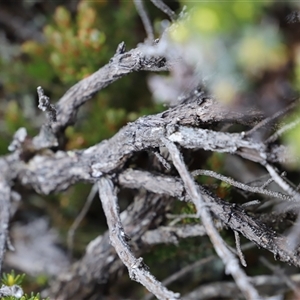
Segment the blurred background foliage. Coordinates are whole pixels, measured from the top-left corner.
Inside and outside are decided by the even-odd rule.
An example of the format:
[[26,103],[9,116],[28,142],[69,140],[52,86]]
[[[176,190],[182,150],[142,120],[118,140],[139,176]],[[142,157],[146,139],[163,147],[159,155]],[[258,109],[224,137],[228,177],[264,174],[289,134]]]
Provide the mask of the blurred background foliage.
[[[57,6],[54,10],[52,16],[47,15],[47,19],[42,29],[44,42],[29,40],[21,44],[18,55],[6,60],[1,59],[2,79],[6,95],[17,98],[8,105],[8,109],[4,114],[6,120],[5,125],[9,137],[22,124],[28,126],[22,112],[25,107],[29,106],[32,116],[40,113],[35,110],[36,101],[35,90],[37,83],[43,87],[54,102],[61,97],[66,90],[78,81],[88,76],[107,63],[114,53],[119,42],[126,41],[127,47],[132,48],[143,39],[143,33],[140,29],[138,16],[135,11],[133,3],[129,1],[79,1],[76,11],[73,15],[65,6]],[[116,87],[107,89],[84,107],[75,131],[71,127],[67,131],[67,137],[69,138],[68,149],[87,147],[100,141],[110,136],[129,120],[136,118],[145,107],[151,107],[150,95],[147,91],[143,74],[138,76],[134,75],[129,79],[125,78]],[[38,123],[30,125],[36,128],[43,122],[40,118]],[[137,83],[134,90],[130,88],[133,81]],[[122,96],[127,94],[127,100]],[[6,152],[4,147],[1,152]]]
[[[258,101],[253,93],[254,86],[265,84],[267,76],[284,74],[292,76],[299,67],[299,63],[292,52],[291,43],[297,43],[297,33],[295,33],[294,40],[289,40],[290,36],[285,30],[293,31],[293,24],[288,22],[288,16],[292,9],[296,9],[297,4],[292,1],[287,1],[283,4],[276,1],[217,1],[204,1],[192,2],[183,0],[182,3],[193,8],[188,16],[182,18],[169,34],[179,47],[187,63],[196,67],[196,78],[203,81],[217,99],[226,103],[237,101],[239,98],[247,96],[247,92],[252,94],[253,101],[268,113],[273,113],[264,104],[266,95],[262,95]],[[278,88],[273,91],[273,95],[267,95],[270,99],[274,95],[273,103],[275,112],[279,107],[276,102],[276,98],[289,96],[294,89],[299,89],[299,80],[294,75],[294,81],[278,83],[285,85],[282,94],[278,94]],[[279,7],[285,16],[278,15]],[[293,69],[289,66],[292,62],[296,63]]]
[[[43,41],[30,39],[17,43],[9,40],[10,36],[5,36],[5,30],[2,36],[6,49],[2,48],[0,60],[0,76],[2,91],[0,114],[3,118],[1,122],[1,133],[0,154],[7,154],[7,147],[15,131],[20,127],[24,126],[32,136],[36,133],[45,119],[43,115],[37,108],[36,86],[41,85],[54,103],[75,83],[93,73],[106,64],[113,55],[119,43],[124,40],[128,49],[133,48],[146,37],[132,1],[91,1],[81,0],[72,11],[70,7],[70,1],[62,1],[51,7],[32,5],[30,10],[38,9],[40,15],[44,16],[44,21],[39,29],[43,34]],[[153,105],[146,83],[146,74],[132,74],[104,90],[81,109],[75,127],[69,127],[66,131],[67,142],[66,150],[89,147],[112,135],[129,121],[133,121],[141,115],[145,115],[161,110],[161,105]],[[91,187],[83,184],[71,188],[60,196],[54,197],[47,197],[43,207],[62,231],[64,235],[85,201]],[[93,237],[100,232],[91,222],[90,230],[84,230],[84,235],[79,238],[82,243],[80,249]],[[46,201],[50,199],[56,209],[51,208]],[[57,204],[60,209],[57,216]],[[34,14],[32,18],[39,18]],[[87,231],[92,233],[86,236]],[[35,200],[31,203],[36,205]]]
[[[0,2],[0,11],[11,18],[0,18],[0,155],[5,154],[13,135],[18,128],[24,126],[31,135],[35,135],[46,117],[37,108],[36,86],[41,86],[54,103],[75,83],[96,71],[110,60],[121,40],[125,42],[129,50],[145,39],[145,33],[132,1],[125,0],[79,1],[66,0],[56,1],[30,1],[22,0],[18,8],[8,2]],[[299,5],[293,1],[195,1],[166,1],[178,13],[184,5],[189,13],[181,18],[169,33],[170,42],[178,49],[193,74],[190,85],[200,82],[219,100],[239,107],[255,105],[263,109],[268,116],[283,107],[298,94],[300,85],[300,42]],[[147,86],[147,73],[133,73],[110,86],[97,95],[81,109],[75,126],[66,129],[67,140],[66,149],[85,148],[113,135],[119,128],[141,116],[161,111],[164,107],[153,100]],[[49,216],[54,226],[58,228],[64,239],[70,226],[85,202],[91,187],[80,183],[59,196],[39,197],[28,196],[22,205],[24,211],[30,209]],[[156,247],[155,258],[148,258],[150,267],[154,269],[159,260],[165,265],[177,255],[176,269],[186,265],[187,261],[196,260],[207,255],[195,240],[189,240],[181,247]],[[80,255],[88,242],[106,228],[105,219],[101,212],[100,202],[96,201],[76,234],[75,255]],[[159,36],[165,16],[146,0],[145,4]],[[225,173],[223,156],[213,155],[202,167]],[[215,184],[219,195],[231,200],[231,191],[227,186],[211,178],[206,178],[204,184]],[[285,140],[297,150],[300,146],[300,128],[295,128]],[[194,214],[194,207],[176,203],[171,209],[174,214]],[[19,23],[20,17],[24,27],[28,28],[29,35],[22,34],[22,26],[16,31],[11,23]],[[193,219],[182,219],[182,224],[193,223]]]

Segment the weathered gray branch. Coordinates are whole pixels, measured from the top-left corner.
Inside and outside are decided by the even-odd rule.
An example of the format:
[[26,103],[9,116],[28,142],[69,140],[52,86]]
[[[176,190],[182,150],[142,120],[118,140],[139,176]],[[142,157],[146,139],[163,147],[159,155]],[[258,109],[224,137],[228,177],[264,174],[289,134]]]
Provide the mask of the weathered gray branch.
[[[300,267],[299,258],[296,251],[291,251],[287,242],[287,239],[277,234],[258,220],[248,215],[243,208],[237,205],[226,202],[214,195],[203,187],[199,186],[201,192],[204,200],[213,214],[227,226],[233,230],[239,232],[248,239],[259,246],[268,250],[273,253],[276,257],[282,261],[290,263]],[[133,170],[127,170],[119,175],[119,181],[123,186],[131,188],[138,188],[145,187],[150,191],[159,194],[170,194],[174,197],[187,201],[191,198],[185,193],[182,181],[175,177],[167,176],[155,176],[149,172]],[[176,189],[172,188],[176,185]]]
[[249,279],[240,266],[236,258],[228,248],[216,229],[211,216],[199,188],[195,183],[191,175],[188,171],[181,155],[175,144],[165,139],[163,141],[168,149],[174,164],[184,183],[185,188],[196,208],[198,216],[199,216],[214,247],[218,255],[222,260],[226,267],[226,271],[232,275],[236,283],[244,295],[248,299],[261,299],[257,291],[251,283]]
[[[111,246],[108,233],[103,234],[105,235],[99,237],[94,240],[87,246],[85,255],[68,270],[57,277],[55,281],[51,285],[49,290],[44,292],[44,297],[49,296],[55,299],[59,296],[62,299],[72,299],[77,298],[84,299],[90,297],[95,291],[95,287],[100,294],[102,290],[101,287],[109,284],[110,280],[114,280],[116,274],[123,270],[124,265],[119,259],[113,247]],[[121,213],[121,219],[123,223],[124,229],[130,237],[130,244],[135,249],[134,254],[139,256],[149,247],[141,243],[141,238],[146,231],[151,227],[157,227],[166,208],[170,202],[168,198],[143,191],[137,194],[134,201],[126,210]],[[85,289],[79,288],[84,285]],[[153,211],[157,212],[154,215]]]
[[111,242],[123,263],[125,264],[128,269],[130,278],[141,283],[142,284],[159,299],[175,299],[179,298],[179,294],[174,293],[165,288],[148,270],[141,257],[137,259],[134,256],[128,244],[126,236],[120,218],[118,206],[118,201],[113,183],[108,177],[101,177],[98,184],[99,190],[99,194],[106,217],[109,229]]
[[140,48],[136,48],[124,53],[125,46],[122,46],[123,52],[117,52],[107,65],[103,66],[99,70],[88,77],[82,80],[69,89],[57,103],[57,122],[51,125],[55,133],[57,133],[65,128],[69,125],[74,123],[79,107],[83,105],[87,101],[96,93],[122,77],[134,71],[163,71],[168,69],[165,59],[162,57],[149,57],[143,54]]
[[169,16],[171,20],[174,20],[175,18],[175,13],[161,0],[151,0],[152,3]]
[[[170,284],[179,279],[182,277],[186,276],[188,273],[199,268],[207,263],[211,262],[215,259],[218,259],[217,256],[211,255],[211,256],[199,260],[181,269],[177,272],[176,272],[164,280],[162,283],[166,286],[170,285]],[[149,300],[153,298],[153,296],[152,294],[148,294],[143,300]]]
[[231,185],[241,189],[249,192],[261,194],[266,195],[268,196],[290,201],[293,200],[293,197],[279,192],[273,191],[260,187],[253,186],[239,182],[231,178],[215,172],[210,170],[196,170],[192,172],[192,176],[197,176],[201,175],[208,176],[221,180]]
[[[206,284],[202,285],[198,288],[191,292],[185,295],[181,298],[185,300],[190,300],[207,299],[224,297],[226,298],[230,298],[234,295],[235,298],[243,297],[234,282],[213,282],[215,283]],[[275,276],[270,276],[264,275],[262,276],[256,276],[251,278],[251,280],[259,292],[263,295],[270,296],[280,296],[284,294],[288,289],[285,283],[283,282],[281,277]]]
[[[265,151],[264,144],[244,138],[242,134],[230,133],[219,133],[213,130],[194,128],[188,126],[207,126],[211,124],[217,124],[221,121],[221,117],[226,115],[226,108],[220,108],[217,102],[212,99],[207,99],[200,102],[195,101],[185,106],[180,105],[157,115],[143,117],[124,127],[112,138],[85,150],[64,152],[62,151],[42,153],[37,152],[32,159],[27,162],[17,159],[15,154],[6,158],[10,164],[10,172],[16,176],[22,184],[32,186],[36,191],[46,194],[63,190],[75,183],[81,181],[95,182],[95,178],[104,174],[114,172],[120,169],[131,156],[140,151],[162,146],[160,139],[165,136],[187,148],[203,148],[207,150],[231,153],[240,149],[241,155],[255,161],[262,159],[259,150]],[[227,110],[226,121],[238,124],[242,119],[238,112]],[[251,110],[246,118],[249,124],[257,122],[257,117]],[[269,148],[267,155],[276,161],[278,154],[273,152],[273,148]]]
[[157,244],[166,244],[170,243],[177,244],[179,239],[190,237],[201,236],[206,235],[206,231],[203,225],[197,224],[190,224],[192,225],[172,226],[161,226],[156,229],[147,231],[142,237],[142,241],[146,244],[152,245]]
[[134,0],[134,3],[137,10],[140,16],[144,26],[149,42],[153,42],[154,40],[154,33],[152,25],[148,14],[144,6],[143,0]]

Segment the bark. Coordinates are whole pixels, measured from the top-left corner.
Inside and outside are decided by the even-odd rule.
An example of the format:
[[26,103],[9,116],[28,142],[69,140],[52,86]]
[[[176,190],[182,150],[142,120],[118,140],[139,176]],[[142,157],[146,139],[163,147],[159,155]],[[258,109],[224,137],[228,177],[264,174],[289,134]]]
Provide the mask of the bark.
[[[142,284],[159,299],[178,299],[180,294],[169,290],[153,276],[141,256],[154,244],[178,243],[180,239],[205,235],[209,237],[216,252],[223,262],[227,273],[231,274],[236,284],[223,283],[232,291],[236,292],[236,285],[247,299],[260,299],[258,278],[250,279],[239,264],[239,257],[245,265],[238,234],[273,254],[276,259],[300,267],[299,252],[296,246],[292,247],[289,238],[269,227],[261,221],[259,212],[249,213],[244,206],[221,199],[213,188],[195,181],[194,176],[209,176],[225,182],[247,193],[252,193],[297,204],[299,197],[297,190],[276,169],[276,164],[297,159],[290,155],[286,147],[277,142],[281,132],[277,131],[265,140],[257,139],[255,133],[262,131],[294,108],[295,103],[271,117],[266,118],[263,113],[255,108],[241,109],[226,106],[211,97],[190,90],[175,106],[155,115],[144,116],[120,129],[114,136],[87,149],[66,151],[60,145],[66,127],[75,123],[78,110],[96,93],[131,72],[172,70],[176,62],[169,57],[155,54],[160,44],[152,41],[152,44],[146,44],[126,52],[124,43],[120,43],[116,53],[106,65],[68,90],[55,106],[50,104],[42,89],[38,87],[39,107],[47,113],[48,119],[36,137],[28,138],[25,128],[17,131],[9,148],[12,153],[0,158],[0,267],[3,261],[5,250],[9,243],[8,228],[11,212],[11,196],[19,186],[26,187],[40,194],[58,193],[79,182],[96,183],[108,226],[108,232],[90,242],[83,257],[64,272],[59,273],[44,293],[52,299],[100,299],[111,284],[127,267],[130,278]],[[213,152],[223,153],[242,157],[244,162],[259,165],[281,188],[280,192],[273,187],[257,186],[239,181],[210,170],[197,170],[193,165],[194,153],[207,153],[200,158],[204,160]],[[193,203],[196,211],[194,216],[201,224],[165,226],[169,205],[178,200]],[[118,204],[118,190],[125,188],[134,189],[136,195],[133,202],[120,214]],[[217,230],[226,228],[235,231],[238,256],[231,251]],[[187,295],[186,299],[212,297],[218,297],[221,293],[219,289],[213,294],[209,285],[198,289]],[[149,171],[138,165],[134,169],[128,167],[131,159],[139,156],[142,152],[148,152]],[[171,18],[175,18],[174,13],[161,1],[151,1]],[[225,129],[232,124],[237,124],[249,131],[231,132]],[[278,284],[277,278],[270,277],[269,285]],[[140,13],[144,13],[140,1],[135,1]],[[153,40],[153,30],[148,26],[149,39]],[[149,25],[148,16],[144,15],[144,23]]]

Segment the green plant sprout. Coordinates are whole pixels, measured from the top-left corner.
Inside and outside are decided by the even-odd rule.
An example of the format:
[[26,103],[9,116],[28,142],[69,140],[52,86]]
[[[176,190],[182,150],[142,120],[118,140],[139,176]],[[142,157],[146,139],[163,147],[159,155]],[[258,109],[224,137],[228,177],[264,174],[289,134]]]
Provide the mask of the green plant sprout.
[[40,294],[38,293],[36,294],[32,292],[31,291],[30,295],[26,294],[27,293],[23,294],[22,284],[25,277],[25,274],[20,274],[16,275],[14,270],[13,270],[9,273],[3,273],[2,276],[1,281],[2,285],[0,289],[0,294],[1,300],[49,300],[49,298],[41,298]]
[[9,273],[3,273],[1,281],[2,283],[3,284],[7,286],[20,285],[21,285],[24,279],[25,275],[26,274],[20,274],[16,275],[14,270],[13,270]]

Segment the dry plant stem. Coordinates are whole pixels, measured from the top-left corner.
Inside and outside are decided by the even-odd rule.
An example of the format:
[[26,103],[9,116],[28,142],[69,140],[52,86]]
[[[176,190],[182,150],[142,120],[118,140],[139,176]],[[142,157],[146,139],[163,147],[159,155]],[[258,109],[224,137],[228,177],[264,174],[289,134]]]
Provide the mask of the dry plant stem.
[[[118,45],[118,50],[115,55],[111,58],[110,62],[88,77],[80,81],[68,90],[57,103],[56,107],[57,111],[57,122],[51,125],[53,132],[57,135],[67,127],[75,122],[76,116],[79,108],[94,95],[102,89],[124,76],[134,71],[167,71],[173,62],[167,61],[165,57],[156,55],[156,56],[146,54],[141,46],[126,52],[124,42]],[[200,118],[205,122],[205,119],[210,122],[216,122],[219,120],[223,122],[229,121],[228,116],[234,122],[241,122],[248,125],[253,124],[254,119],[256,123],[264,118],[260,111],[253,109],[247,112],[233,112],[234,117],[229,115],[227,110],[219,104],[212,113],[215,115],[215,120],[211,119],[209,114],[201,114]],[[146,45],[146,50],[153,49],[153,54],[159,45]],[[174,114],[175,119],[181,115],[176,115],[175,110],[170,109],[167,114]],[[155,0],[154,2],[168,8],[163,2]],[[179,106],[187,108],[191,105],[184,104]],[[189,115],[195,118],[195,112]],[[195,106],[199,107],[199,103]],[[170,12],[171,15],[175,13]]]
[[80,81],[67,91],[57,103],[57,122],[51,125],[55,133],[57,133],[65,128],[69,125],[74,124],[78,109],[96,93],[110,84],[124,76],[134,71],[163,71],[168,69],[165,62],[162,57],[146,57],[139,48],[136,48],[124,53],[116,53],[115,56],[111,58],[110,62],[88,77]]
[[[114,172],[120,169],[128,159],[137,152],[161,146],[160,137],[165,136],[178,140],[179,143],[188,148],[202,148],[213,151],[228,152],[234,152],[238,147],[251,148],[249,149],[264,147],[260,142],[258,144],[251,140],[243,140],[242,136],[238,134],[231,134],[219,133],[212,130],[196,129],[191,132],[191,139],[189,136],[190,128],[188,126],[198,126],[202,124],[209,124],[221,121],[223,116],[229,121],[236,122],[242,121],[241,117],[234,112],[226,112],[221,109],[216,101],[212,99],[207,99],[200,104],[196,101],[187,105],[182,105],[159,114],[140,118],[136,121],[125,126],[113,137],[85,150],[63,152],[59,151],[50,155],[37,154],[27,163],[7,157],[11,162],[11,167],[12,171],[20,180],[22,184],[32,186],[36,191],[47,194],[51,192],[57,192],[65,189],[76,182],[83,181],[95,182],[95,177],[100,176],[102,174]],[[178,126],[177,131],[168,133],[166,129],[167,125],[173,122],[176,117],[178,120],[178,124],[183,124],[187,126]],[[256,122],[256,116],[251,113],[247,116],[248,122]],[[256,154],[255,159],[259,156],[259,152],[255,151]],[[52,168],[54,164],[57,168]]]
[[265,188],[275,180],[272,178],[270,178],[264,182],[261,186],[261,188],[265,189],[263,188]]
[[45,122],[42,126],[38,135],[33,138],[31,148],[32,151],[37,150],[45,149],[58,146],[58,141],[53,131],[52,126],[57,120],[57,114],[56,107],[50,103],[50,99],[44,94],[44,90],[40,87],[38,87],[37,90],[39,101],[39,103],[38,108],[45,112],[46,112],[47,118],[47,122]]
[[154,154],[158,160],[164,167],[165,169],[170,170],[171,168],[171,166],[167,160],[161,155],[160,154],[159,152],[155,151],[153,151]]
[[144,6],[143,0],[134,0],[134,3],[137,10],[140,16],[144,26],[149,41],[152,42],[154,41],[154,34],[152,25],[148,14]]
[[[183,295],[181,299],[185,300],[214,299],[222,299],[226,298],[233,299],[234,294],[234,299],[238,299],[243,298],[235,283],[233,282],[222,282],[216,282],[208,284],[203,285],[191,292],[185,295]],[[259,291],[263,294],[269,293],[270,289],[275,297],[266,298],[272,300],[284,299],[283,295],[287,289],[285,284],[280,277],[276,276],[269,276],[263,275],[261,276],[256,276],[251,278],[252,283],[254,284]]]
[[[164,280],[162,282],[163,285],[167,286],[181,278],[185,276],[192,271],[198,268],[199,268],[205,264],[209,263],[214,260],[218,258],[212,254],[211,256],[201,259],[191,264],[186,266],[173,274]],[[148,294],[148,295],[144,297],[144,300],[149,300],[153,298],[153,296],[152,294]]]
[[68,232],[67,238],[67,242],[69,253],[70,258],[72,258],[73,249],[74,237],[75,232],[77,229],[79,225],[87,213],[92,203],[95,196],[98,191],[98,187],[95,183],[92,187],[90,192],[88,196],[82,209],[71,226]]
[[257,291],[250,282],[249,278],[247,276],[241,268],[236,258],[229,250],[226,246],[223,240],[214,226],[212,218],[201,195],[200,191],[187,169],[184,163],[181,155],[175,144],[165,139],[163,141],[168,149],[173,161],[174,165],[179,173],[184,183],[186,191],[187,191],[196,207],[198,214],[215,249],[218,255],[222,260],[226,267],[226,271],[232,275],[236,283],[246,298],[255,300],[260,299],[260,297]]
[[251,207],[249,206],[257,205],[261,204],[261,201],[259,200],[253,200],[242,204],[241,207],[245,208],[246,207]]
[[24,127],[20,127],[15,133],[13,137],[13,139],[8,148],[8,150],[12,152],[16,150],[18,150],[22,148],[22,145],[26,139],[27,135],[27,131]]
[[286,192],[298,202],[300,202],[300,196],[294,188],[285,180],[278,174],[276,170],[271,164],[267,163],[264,164],[264,165],[270,175],[277,184]]
[[142,284],[159,299],[179,299],[179,293],[174,293],[165,288],[160,282],[156,280],[152,274],[148,270],[141,257],[136,260],[126,240],[126,235],[122,226],[118,208],[118,200],[113,182],[107,177],[101,177],[98,184],[99,190],[99,194],[107,221],[109,229],[111,242],[123,263],[125,264],[128,269],[130,278]]
[[298,211],[298,215],[296,220],[293,225],[293,226],[289,231],[289,233],[287,239],[288,246],[291,250],[295,250],[299,244],[299,240],[300,224],[300,218],[299,209]]
[[38,108],[42,110],[47,112],[47,115],[50,123],[55,122],[56,122],[56,114],[57,114],[55,106],[50,103],[50,99],[44,94],[44,90],[40,87],[38,87],[37,90],[39,101],[39,103]]
[[213,255],[210,256],[205,258],[203,258],[181,269],[177,272],[168,277],[169,278],[164,279],[162,283],[166,286],[170,285],[170,284],[184,276],[191,271],[200,267],[203,265],[208,263],[216,259],[218,259],[217,256]]
[[[203,187],[199,186],[203,196],[203,198],[209,206],[209,208],[216,218],[220,220],[227,226],[233,230],[239,232],[248,239],[263,248],[273,253],[277,259],[293,264],[298,267],[300,267],[299,257],[296,252],[291,251],[288,246],[286,238],[283,237],[277,234],[258,220],[246,214],[244,210],[240,206],[231,204],[219,198],[215,195],[208,191]],[[139,188],[144,187],[153,193],[162,194],[172,194],[172,196],[185,201],[190,201],[189,196],[185,194],[183,182],[176,177],[164,176],[156,176],[148,172],[144,171],[131,170],[129,169],[119,175],[119,183],[124,186],[130,188]]]
[[198,220],[198,216],[195,214],[188,214],[172,215],[169,214],[165,216],[169,219],[173,218],[172,219],[174,220],[169,223],[169,226],[173,226],[175,225],[183,219],[186,218],[197,218]]
[[260,155],[266,153],[266,147],[263,143],[250,140],[244,138],[243,134],[235,133],[228,133],[218,132],[211,130],[206,129],[194,128],[183,126],[178,126],[174,132],[169,135],[168,139],[179,144],[185,148],[192,149],[202,149],[210,151],[225,153],[237,153],[241,156],[245,158],[255,162],[260,162],[264,160]]
[[169,16],[172,21],[176,20],[175,19],[175,13],[161,0],[151,0],[152,3],[162,11]]
[[273,116],[265,118],[255,126],[251,129],[245,133],[248,136],[252,135],[253,133],[258,131],[260,129],[265,127],[273,122],[274,122],[279,118],[285,115],[290,111],[295,108],[298,102],[299,101],[293,101],[293,102],[283,109],[274,114]]
[[266,144],[267,142],[268,144],[274,142],[281,136],[286,132],[293,129],[298,126],[300,122],[300,118],[297,118],[296,120],[283,126],[279,129],[266,140]]
[[234,231],[235,241],[236,245],[237,253],[240,259],[241,264],[245,267],[247,267],[247,264],[241,248],[240,239],[239,233],[236,231]]
[[274,274],[283,279],[283,280],[289,288],[295,292],[295,297],[296,295],[298,300],[300,297],[300,289],[298,288],[296,283],[292,281],[292,279],[288,276],[286,275],[285,271],[278,266],[276,266],[270,263],[266,258],[262,257],[260,257],[259,260],[267,267],[274,272]]
[[[162,113],[152,116],[143,117],[121,129],[113,138],[85,150],[64,152],[60,151],[48,156],[38,152],[29,162],[25,164],[14,156],[7,156],[11,167],[11,173],[25,185],[29,185],[39,192],[47,194],[64,190],[76,182],[83,181],[95,182],[91,170],[97,173],[106,173],[113,172],[121,168],[128,158],[139,151],[161,147],[160,137],[166,135],[166,126],[176,120],[177,124],[182,125],[177,128],[177,132],[170,132],[170,135],[180,143],[188,148],[202,148],[213,151],[228,152],[234,152],[238,147],[251,148],[261,148],[265,145],[249,140],[243,140],[242,135],[220,133],[210,130],[201,129],[192,131],[192,139],[189,138],[189,126],[196,126],[216,124],[221,121],[238,123],[250,125],[254,123],[260,118],[257,111],[251,111],[243,114],[233,111],[229,111],[219,105],[218,101],[208,98],[201,102],[197,100],[190,103],[172,108]],[[60,127],[70,120],[68,110],[77,111],[78,107],[74,107],[75,104],[79,106],[83,104],[85,98],[82,99],[85,84],[80,83],[74,87],[74,95],[67,92],[68,96],[63,97],[64,101],[60,102],[66,111],[66,116],[63,121],[59,116],[62,112],[57,108],[58,113],[56,125]],[[277,152],[273,153],[273,148],[270,148],[270,159],[279,160]],[[258,150],[254,150],[254,160],[260,159]],[[196,144],[195,139],[200,141]]]
[[278,198],[283,200],[287,200],[292,201],[293,197],[286,195],[282,193],[273,191],[259,187],[256,187],[245,184],[237,181],[231,178],[218,173],[210,170],[196,170],[191,173],[194,176],[203,175],[212,177],[223,181],[231,185],[246,191],[256,193],[263,194],[272,197]]
[[[96,289],[98,294],[104,293],[103,288],[112,281],[114,284],[116,274],[119,274],[125,270],[125,266],[119,258],[109,240],[108,231],[103,236],[99,236],[94,240],[90,242],[86,249],[86,253],[79,261],[75,262],[71,268],[56,278],[56,281],[51,284],[49,291],[45,291],[44,296],[50,296],[50,299],[72,300],[75,299],[89,299],[94,294]],[[135,254],[140,256],[150,245],[140,243],[142,235],[151,227],[157,227],[161,220],[160,216],[165,212],[166,207],[168,207],[172,199],[152,193],[149,193],[144,190],[140,190],[135,197],[133,203],[128,206],[128,208],[121,213],[121,218],[125,231],[129,233],[131,238],[130,242],[135,250]],[[80,288],[84,285],[84,289]]]
[[142,237],[142,241],[146,244],[152,245],[157,244],[170,244],[168,243],[177,244],[178,242],[178,238],[185,238],[189,237],[202,236],[206,235],[206,232],[204,226],[197,224],[191,225],[185,225],[173,227],[174,226],[160,226],[159,228],[147,231]]

